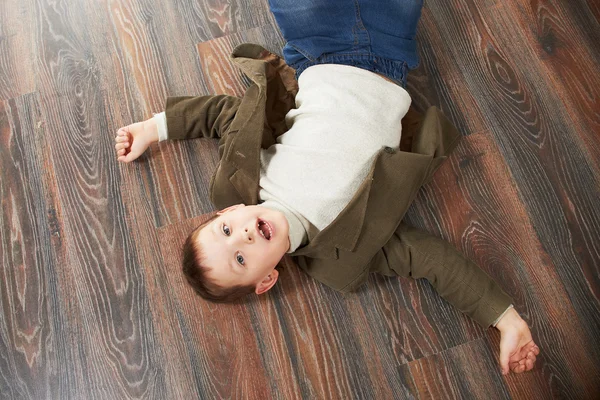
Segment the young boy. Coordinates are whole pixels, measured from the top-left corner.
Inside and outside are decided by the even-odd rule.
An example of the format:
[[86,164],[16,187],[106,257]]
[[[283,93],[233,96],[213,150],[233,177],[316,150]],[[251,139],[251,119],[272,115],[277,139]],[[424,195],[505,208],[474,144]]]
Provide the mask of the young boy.
[[287,42],[283,50],[285,61],[256,45],[245,44],[234,49],[233,60],[253,82],[242,99],[230,96],[168,97],[165,112],[117,131],[116,146],[118,161],[130,162],[140,156],[151,143],[166,139],[219,138],[220,163],[210,183],[211,200],[220,210],[213,218],[193,231],[184,245],[184,274],[198,293],[212,301],[231,301],[253,292],[260,295],[273,287],[279,277],[278,262],[289,252],[302,269],[317,280],[341,292],[350,292],[362,284],[370,273],[428,279],[441,296],[485,327],[494,326],[501,331],[500,358],[503,374],[510,369],[517,373],[532,369],[539,351],[526,324],[512,306],[512,300],[489,276],[444,241],[402,223],[402,219],[420,187],[425,184],[461,138],[455,128],[434,106],[422,116],[410,108],[411,98],[405,89],[407,71],[418,66],[415,35],[423,1],[407,0],[371,2],[364,6],[354,0],[303,3],[296,0],[271,0],[270,7]]

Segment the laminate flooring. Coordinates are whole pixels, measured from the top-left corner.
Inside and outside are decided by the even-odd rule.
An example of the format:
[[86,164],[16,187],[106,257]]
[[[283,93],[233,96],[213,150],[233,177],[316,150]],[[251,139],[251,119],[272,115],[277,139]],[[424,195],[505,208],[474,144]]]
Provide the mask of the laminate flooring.
[[455,398],[493,399],[600,399],[600,2],[593,0],[427,0],[418,30],[420,66],[409,74],[408,90],[417,109],[438,105],[466,137],[418,196],[405,218],[409,223],[448,240],[489,273],[515,299],[515,307],[530,326],[541,353],[532,372],[502,376],[498,363],[499,331],[482,328],[441,299],[426,281],[373,276],[357,293],[343,296],[309,278],[288,258],[280,281],[268,294],[235,304],[217,305],[204,302],[186,284],[180,270],[180,248],[187,233],[214,212],[207,186],[218,159],[216,142],[206,139],[157,143],[133,164],[118,164],[113,150],[116,129],[163,111],[166,96],[227,93],[241,96],[250,81],[229,63],[229,53],[238,43],[255,42],[280,55],[284,43],[265,0],[158,0],[3,0],[0,4],[0,270],[0,399],[174,399],[211,398],[352,399]]

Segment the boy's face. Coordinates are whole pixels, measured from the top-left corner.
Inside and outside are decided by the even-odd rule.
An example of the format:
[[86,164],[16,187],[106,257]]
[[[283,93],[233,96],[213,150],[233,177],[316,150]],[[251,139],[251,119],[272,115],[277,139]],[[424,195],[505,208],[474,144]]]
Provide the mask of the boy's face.
[[289,230],[288,222],[283,213],[258,206],[246,206],[241,203],[218,212],[218,217],[205,226],[198,234],[196,240],[202,244],[204,256],[204,264],[210,267],[209,277],[219,285],[225,287],[231,287],[238,284],[249,285],[255,285],[257,294],[264,293],[274,285],[278,277],[278,272],[275,267],[290,247],[288,234]]

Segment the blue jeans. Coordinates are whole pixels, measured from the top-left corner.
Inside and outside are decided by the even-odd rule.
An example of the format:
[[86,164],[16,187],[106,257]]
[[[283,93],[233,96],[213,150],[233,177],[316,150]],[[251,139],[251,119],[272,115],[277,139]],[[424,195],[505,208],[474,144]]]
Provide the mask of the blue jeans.
[[269,0],[270,8],[286,41],[283,51],[285,62],[296,70],[296,78],[309,66],[327,63],[350,65],[365,69],[387,76],[405,88],[407,71],[416,68],[419,63],[415,38],[417,26],[424,0]]

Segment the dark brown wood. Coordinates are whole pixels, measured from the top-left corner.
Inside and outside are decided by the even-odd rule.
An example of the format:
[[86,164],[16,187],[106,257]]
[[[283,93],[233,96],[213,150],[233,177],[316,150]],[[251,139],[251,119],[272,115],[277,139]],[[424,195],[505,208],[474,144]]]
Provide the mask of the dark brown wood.
[[[46,202],[47,190],[52,190],[49,176],[44,174],[46,161],[42,146],[44,129],[40,115],[39,98],[33,94],[0,103],[0,196],[3,211],[0,215],[0,257],[3,267],[1,271],[2,339],[0,343],[1,358],[0,393],[3,397],[17,397],[44,392],[39,390],[49,385],[49,376],[53,373],[47,364],[55,357],[49,350],[57,345],[54,327],[62,325],[61,313],[53,313],[50,305],[57,306],[56,262],[52,252],[54,238],[60,241],[60,227],[56,224],[52,233],[47,230],[53,216],[51,211],[53,204],[51,195]],[[61,348],[57,354],[64,356],[65,348]]]
[[533,371],[502,377],[498,363],[499,331],[484,330],[441,299],[427,282],[374,276],[356,294],[342,296],[311,279],[286,258],[280,281],[267,294],[229,305],[209,304],[194,294],[181,273],[181,247],[187,234],[215,211],[208,194],[208,183],[218,159],[215,140],[200,140],[158,143],[133,164],[117,164],[113,144],[116,129],[163,110],[165,96],[223,93],[241,96],[250,81],[229,63],[230,52],[239,42],[256,42],[279,54],[284,43],[265,0],[222,0],[159,2],[147,0],[88,1],[8,0],[0,3],[0,296],[0,398],[111,398],[328,398],[559,398],[592,399],[600,396],[600,212],[600,76],[600,7],[598,1],[514,0],[427,0],[418,31],[421,66],[409,74],[408,89],[418,109],[437,104],[466,137],[416,199],[405,220],[448,240],[494,277],[515,300],[515,307],[531,327],[542,352]]

